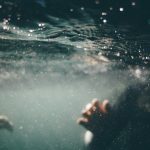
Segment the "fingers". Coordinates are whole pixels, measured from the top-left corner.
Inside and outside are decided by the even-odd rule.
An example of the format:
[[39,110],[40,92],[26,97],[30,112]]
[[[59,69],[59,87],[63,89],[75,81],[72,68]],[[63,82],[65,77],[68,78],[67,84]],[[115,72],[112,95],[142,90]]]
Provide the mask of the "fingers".
[[109,113],[111,107],[109,101],[110,100],[104,100],[103,102],[99,102],[98,99],[93,99],[92,102],[87,104],[85,108],[82,112],[82,116],[84,117],[78,119],[77,122],[77,123],[81,125],[87,129],[92,131],[93,130],[93,126],[94,127],[100,123],[100,121],[102,125],[103,123],[103,122],[107,117],[108,116],[107,113]]
[[88,129],[88,125],[89,121],[87,118],[79,118],[77,121],[78,124],[83,126],[84,127]]
[[12,122],[10,122],[6,116],[0,116],[0,129],[6,129],[12,132],[13,130],[13,126]]
[[82,115],[85,117],[91,115],[91,112],[90,112],[92,108],[92,104],[90,103],[88,103],[83,111],[82,110]]
[[9,119],[5,116],[1,115],[0,118],[0,123],[3,122],[7,122],[8,120]]
[[98,111],[100,102],[99,103],[98,99],[93,99],[91,103],[92,105],[92,111],[94,112]]
[[88,119],[86,118],[79,118],[77,121],[77,123],[83,125],[87,123],[88,123]]
[[85,108],[82,112],[82,114],[83,118],[79,118],[77,121],[77,123],[81,125],[87,129],[91,128],[90,127],[91,121],[90,121],[93,115],[96,111],[97,108],[98,110],[98,103],[99,103],[97,99],[94,99],[92,102],[87,104]]
[[109,113],[111,109],[111,105],[109,101],[109,100],[105,99],[103,102],[103,105],[104,111],[108,113],[108,111]]
[[100,112],[104,114],[108,113],[110,111],[111,107],[109,101],[110,100],[105,100],[99,105],[100,109]]
[[89,117],[93,114],[99,113],[100,114],[105,114],[109,112],[111,107],[109,101],[110,100],[104,100],[103,102],[99,102],[98,99],[93,99],[91,103],[87,104],[85,108],[82,112],[83,117],[89,118],[87,117]]
[[82,115],[85,117],[89,117],[90,116],[97,111],[98,111],[99,107],[99,101],[97,99],[93,99],[92,102],[87,104],[85,108],[82,112]]
[[93,107],[91,103],[88,103],[85,108],[82,112],[82,115],[85,117],[89,117],[92,113],[92,111]]

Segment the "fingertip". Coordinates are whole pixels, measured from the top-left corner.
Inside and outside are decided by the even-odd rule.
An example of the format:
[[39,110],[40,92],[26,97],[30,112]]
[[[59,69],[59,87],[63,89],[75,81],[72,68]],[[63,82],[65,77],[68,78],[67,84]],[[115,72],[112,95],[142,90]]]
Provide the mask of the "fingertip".
[[75,121],[77,122],[75,123],[80,124],[81,120],[81,118],[80,118]]
[[90,103],[88,103],[85,108],[85,111],[87,111],[91,109],[92,108],[92,104]]
[[88,122],[88,119],[84,118],[80,118],[78,119],[77,120],[77,124],[84,125]]
[[87,110],[85,109],[81,111],[82,116],[83,115],[86,114]]
[[3,121],[8,122],[8,117],[3,115],[0,116],[0,121],[5,122]]
[[91,103],[94,105],[98,103],[100,101],[96,98],[94,98]]
[[92,104],[92,105],[96,111],[97,108],[99,108],[100,103],[98,99],[93,99]]
[[104,107],[105,106],[108,104],[109,104],[109,100],[108,99],[105,99],[105,101],[104,99],[102,103]]
[[108,99],[105,99],[102,103],[103,109],[105,113],[109,112],[111,108],[111,107],[110,103]]

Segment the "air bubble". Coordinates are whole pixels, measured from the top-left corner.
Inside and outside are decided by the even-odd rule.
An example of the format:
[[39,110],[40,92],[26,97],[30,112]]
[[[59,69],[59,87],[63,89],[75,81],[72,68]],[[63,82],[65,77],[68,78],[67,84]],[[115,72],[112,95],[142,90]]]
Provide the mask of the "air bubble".
[[33,35],[29,34],[28,34],[29,37]]
[[99,0],[95,0],[95,4],[100,4],[100,1]]
[[105,19],[104,18],[103,23],[107,23],[107,20]]
[[113,7],[108,8],[112,11],[113,9]]
[[108,14],[106,12],[102,12],[102,16],[106,16]]
[[84,11],[84,7],[79,8],[83,11]]
[[71,12],[73,12],[75,10],[71,8],[70,11]]
[[119,58],[120,54],[119,51],[117,54],[116,52],[116,56],[118,56]]
[[131,5],[134,6],[137,4],[134,2],[132,2]]
[[38,26],[40,27],[44,27],[46,25],[43,23],[39,23]]
[[11,29],[7,26],[3,26],[3,30],[8,30]]
[[23,128],[23,126],[21,126],[20,125],[19,130],[22,130]]
[[30,33],[34,32],[34,30],[30,29],[29,31]]
[[119,11],[123,12],[124,10],[125,9],[121,7],[120,9],[119,7]]

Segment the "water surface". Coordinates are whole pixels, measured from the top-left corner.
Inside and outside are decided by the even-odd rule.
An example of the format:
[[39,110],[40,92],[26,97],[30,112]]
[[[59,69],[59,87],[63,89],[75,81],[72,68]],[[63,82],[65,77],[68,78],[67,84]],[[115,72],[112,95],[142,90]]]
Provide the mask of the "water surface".
[[[35,16],[21,18],[24,10],[15,9],[14,15],[11,11],[9,15],[5,12],[1,15],[0,30],[0,107],[0,114],[6,114],[14,124],[14,132],[10,133],[6,131],[1,131],[0,136],[1,143],[0,150],[26,150],[30,149],[43,150],[83,150],[83,141],[84,129],[76,124],[76,119],[80,116],[81,108],[93,98],[98,97],[101,101],[105,98],[109,99],[113,104],[117,98],[124,89],[130,84],[140,81],[145,82],[149,80],[150,44],[149,40],[150,36],[144,29],[135,28],[130,25],[114,25],[107,23],[100,23],[90,10],[96,10],[92,7],[86,11],[86,5],[76,4],[72,3],[67,11],[63,9],[62,15],[55,10],[51,11],[42,12],[46,18],[39,16],[38,20]],[[2,2],[1,6],[6,8],[15,7],[12,2]],[[48,4],[43,1],[38,1],[38,5],[43,11]],[[22,2],[20,8],[27,6]]]

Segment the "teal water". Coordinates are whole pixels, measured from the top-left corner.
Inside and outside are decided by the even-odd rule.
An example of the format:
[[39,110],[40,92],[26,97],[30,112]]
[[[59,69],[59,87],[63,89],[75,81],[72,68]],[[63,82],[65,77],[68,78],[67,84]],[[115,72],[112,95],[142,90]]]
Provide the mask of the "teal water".
[[[85,130],[76,124],[76,120],[80,115],[80,113],[85,104],[89,102],[93,98],[98,98],[101,100],[107,98],[113,103],[125,88],[127,86],[138,81],[146,82],[149,78],[150,46],[149,40],[150,38],[148,33],[136,30],[129,26],[117,26],[106,24],[102,25],[95,22],[94,18],[80,7],[80,11],[83,12],[82,19],[78,18],[72,18],[68,19],[49,15],[50,22],[33,20],[22,23],[11,22],[5,17],[0,23],[0,114],[6,114],[14,125],[14,132],[10,133],[4,130],[0,131],[0,150],[82,150],[84,146],[83,138]],[[71,7],[69,11],[73,11]]]

